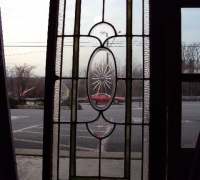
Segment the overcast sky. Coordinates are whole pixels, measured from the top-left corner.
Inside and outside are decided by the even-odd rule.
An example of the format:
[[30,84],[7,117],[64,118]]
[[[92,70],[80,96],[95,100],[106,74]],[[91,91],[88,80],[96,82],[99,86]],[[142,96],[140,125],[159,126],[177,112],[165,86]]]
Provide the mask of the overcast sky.
[[[45,74],[46,47],[18,47],[21,46],[45,46],[47,41],[48,12],[49,8],[49,0],[0,0],[3,27],[5,51],[6,66],[9,68],[16,64],[20,65],[25,63],[37,66],[36,74],[43,75]],[[116,31],[121,35],[125,34],[126,10],[126,1],[122,0],[107,0],[105,4],[105,21],[109,22],[114,26]],[[96,23],[97,17],[102,16],[102,0],[92,0],[82,0],[81,19],[81,27],[80,32],[84,35],[88,34],[92,26]],[[85,68],[87,64],[91,54],[95,48],[89,46],[93,46],[94,40],[81,38],[81,42],[83,45],[87,41],[87,46],[81,46],[80,53],[80,68]],[[75,0],[67,0],[65,28],[65,34],[73,34],[74,20]],[[141,34],[142,30],[142,7],[141,0],[134,0],[133,24],[134,22],[133,31],[137,34]],[[123,65],[125,61],[125,38],[114,38],[109,41],[109,46],[117,53],[116,57]],[[141,44],[142,40],[141,38],[135,38],[134,41],[135,47],[133,51],[134,52],[134,58],[141,62],[142,62],[142,48]],[[64,50],[64,63],[65,69],[71,67],[72,55],[72,46],[67,46]],[[72,38],[65,38],[65,44],[67,45],[72,44]],[[121,45],[120,52],[118,48],[112,48],[117,45]],[[104,28],[103,31],[107,31],[110,37],[109,29]]]
[[182,42],[189,43],[200,43],[200,19],[199,21],[200,13],[200,8],[182,8],[181,13],[182,17]]
[[[45,75],[46,49],[49,6],[49,0],[0,0],[4,40],[6,65],[9,68],[16,64],[19,65],[25,63],[38,66],[34,74],[41,75]],[[195,8],[193,9],[182,9],[182,41],[187,43],[194,42],[200,42],[200,35],[199,31],[200,27],[200,22],[197,17],[200,17],[200,9]],[[114,25],[115,29],[119,35],[125,34],[125,23],[126,21],[125,0],[106,0],[105,19],[107,21]],[[102,9],[102,0],[92,0],[93,4],[90,0],[82,0],[81,30],[81,34],[86,35],[99,17],[101,17]],[[141,0],[134,0],[133,17],[133,32],[136,34],[141,34],[142,30],[142,7]],[[80,48],[80,64],[84,69],[86,66],[91,54],[96,47],[88,47],[94,44],[94,40],[90,40],[87,38],[80,38],[83,46],[85,42],[89,43]],[[115,54],[116,58],[123,64],[125,61],[125,47],[116,48],[113,46],[124,46],[125,39],[121,37],[122,38],[114,38],[109,41],[112,50]],[[65,34],[72,34],[73,31],[75,0],[67,0],[66,19],[66,25]],[[133,58],[138,63],[142,63],[142,45],[141,47],[142,38],[133,38]],[[64,48],[64,57],[65,61],[63,65],[66,67],[71,67],[72,55],[72,45]],[[67,45],[72,44],[72,38],[64,40]],[[110,32],[105,27],[103,30]],[[33,46],[41,46],[39,47],[31,47]],[[100,7],[97,9],[94,7]],[[28,47],[21,47],[26,46]]]
[[[19,65],[26,63],[32,65],[37,65],[36,73],[40,75],[44,75],[45,73],[46,50],[47,34],[48,19],[49,5],[49,0],[0,0],[0,4],[1,10],[3,31],[4,41],[4,47],[6,64],[7,68],[12,66],[15,64]],[[45,46],[43,47],[19,47],[22,46],[39,46]]]

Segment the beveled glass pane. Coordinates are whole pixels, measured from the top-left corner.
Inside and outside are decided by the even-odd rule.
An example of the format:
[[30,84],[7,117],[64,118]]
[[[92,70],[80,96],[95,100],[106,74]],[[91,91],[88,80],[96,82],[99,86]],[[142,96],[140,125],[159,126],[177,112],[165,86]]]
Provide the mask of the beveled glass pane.
[[88,95],[90,102],[94,108],[99,110],[102,109],[106,109],[112,102],[113,97],[114,99],[114,95],[116,84],[116,67],[115,60],[111,52],[104,48],[98,48],[93,54],[89,62],[88,67],[88,73],[87,71],[88,76],[87,87],[88,91]]
[[125,103],[126,89],[126,85],[124,80],[118,80],[117,85],[117,87],[115,97],[113,101],[111,106],[105,111],[104,110],[104,115],[110,122],[119,123],[124,123],[125,121]]
[[125,34],[126,32],[126,1],[122,0],[117,0],[119,1],[105,1],[105,21],[111,23],[115,28],[117,32],[120,31],[121,31],[121,34]]
[[86,79],[79,79],[78,84],[78,102],[81,106],[82,104],[87,102],[87,86]]
[[65,27],[64,34],[67,35],[72,35],[74,33],[74,29],[75,13],[75,0],[66,0],[65,13]]
[[72,75],[72,66],[73,50],[73,38],[71,37],[66,37],[65,39],[64,37],[63,57],[62,72],[62,77],[71,77]]
[[85,123],[81,124],[77,124],[77,128],[76,143],[76,150],[77,152],[81,151],[88,152],[89,155],[92,152],[98,152],[99,150],[99,139],[95,138],[94,136],[90,134],[87,128]]
[[143,12],[143,4],[141,0],[133,0],[132,7],[133,11],[132,9],[132,21],[133,25],[132,32],[133,35],[142,35],[142,24],[143,20],[142,22]]
[[77,126],[76,145],[76,175],[85,176],[98,176],[99,172],[99,166],[98,168],[99,162],[99,152],[98,154],[99,148],[99,140],[91,135],[86,127],[86,124],[78,124]]
[[60,99],[61,97],[60,103],[61,107],[60,108],[60,121],[63,122],[70,122],[71,114],[71,91],[72,87],[71,80],[65,79],[64,79],[60,82],[62,82],[61,87],[61,95]]
[[[117,71],[117,77],[125,77],[126,75],[126,38],[124,37],[114,37],[107,40],[106,45],[106,47],[110,49],[113,53],[115,57],[116,61]],[[119,36],[122,33],[118,33]]]
[[182,73],[200,73],[200,61],[199,63],[200,57],[200,34],[199,36],[200,23],[199,18],[198,18],[200,14],[200,8],[182,8],[181,11],[181,16],[182,24],[181,28],[182,42],[182,48],[181,46],[182,52]]
[[132,77],[135,78],[142,78],[143,76],[143,38],[141,37],[133,37],[132,42],[132,51],[133,55],[132,62]]
[[199,113],[200,105],[200,82],[183,82],[182,85],[182,125],[181,134],[182,132],[181,139],[181,147],[184,148],[195,148],[198,136],[200,129],[200,111]]
[[60,80],[56,80],[54,88],[54,111],[53,118],[54,122],[58,122],[59,120],[60,103],[60,96],[59,98],[60,90]]
[[148,179],[149,173],[149,125],[148,127],[147,125],[143,127],[143,138],[144,136],[143,143],[143,178],[144,180],[148,180],[149,178]]
[[136,80],[132,81],[132,122],[133,124],[137,123],[138,124],[142,123],[143,113],[143,81],[139,80]]
[[134,159],[140,159],[141,161],[142,155],[142,128],[144,128],[140,125],[132,125],[131,140],[131,157]]
[[98,167],[99,159],[90,158],[86,157],[88,158],[77,158],[76,162],[77,164],[76,175],[79,176],[83,176],[81,177],[88,176],[98,176],[99,166]]
[[70,139],[70,124],[62,124],[61,126],[60,124],[60,129],[59,136],[60,134],[59,143],[59,148],[60,146],[59,153],[59,179],[65,179],[69,177],[69,155]]
[[62,179],[67,179],[69,176],[69,158],[67,157],[60,157],[59,162],[59,178]]
[[101,176],[110,177],[118,177],[116,178],[122,177],[120,178],[124,177],[124,160],[122,159],[102,159],[101,162]]
[[70,124],[62,124],[61,123],[59,132],[60,136],[59,143],[61,144],[59,144],[60,146],[60,156],[68,156],[68,153],[70,145]]
[[131,159],[131,180],[140,180],[141,178],[141,171],[142,161],[137,159],[133,159],[132,161]]
[[104,151],[101,152],[117,152],[120,153],[116,156],[122,157],[121,156],[120,152],[121,154],[123,151],[123,157],[124,155],[125,146],[124,148],[125,143],[125,139],[124,136],[125,132],[125,128],[124,125],[116,125],[114,130],[112,134],[107,138],[105,139],[105,143],[103,143],[103,147],[100,148]]
[[87,71],[88,63],[93,52],[96,48],[100,46],[100,44],[98,40],[94,38],[90,37],[80,37],[79,54],[79,77],[86,77],[87,75]]
[[86,79],[79,79],[78,86],[78,97],[77,95],[78,103],[77,120],[79,122],[87,122],[95,120],[98,116],[99,113],[92,107],[88,99],[87,90],[87,86],[86,88],[87,82],[86,84]]
[[88,34],[90,30],[90,28],[94,25],[99,22],[99,18],[101,21],[102,17],[102,12],[103,2],[98,0],[92,0],[92,2],[91,4],[91,0],[82,0],[81,3],[81,21],[80,34]]
[[142,126],[136,126],[132,125],[131,134],[131,180],[137,179],[141,179],[142,165]]

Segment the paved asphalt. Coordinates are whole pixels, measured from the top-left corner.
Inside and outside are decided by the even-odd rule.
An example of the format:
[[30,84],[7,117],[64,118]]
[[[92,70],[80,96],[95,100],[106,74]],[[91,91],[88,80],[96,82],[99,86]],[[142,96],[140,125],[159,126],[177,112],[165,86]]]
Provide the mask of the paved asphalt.
[[[11,109],[11,114],[12,124],[14,139],[14,145],[16,148],[35,149],[42,149],[43,133],[43,110],[37,109]],[[182,128],[182,147],[194,147],[195,145],[197,136],[200,129],[200,112],[199,114],[200,103],[196,102],[183,103]],[[77,125],[77,151],[98,151],[100,143],[98,139],[97,139],[89,133],[85,123],[81,123]],[[123,152],[124,148],[124,126],[119,124],[115,126],[115,128],[111,135],[101,141],[101,150],[108,152]],[[125,115],[125,108],[124,103],[120,105],[112,105],[108,110],[104,112],[104,116],[111,122],[123,123]],[[89,104],[84,104],[83,102],[82,106],[83,110],[78,110],[78,122],[88,122],[93,120],[97,118],[98,112],[93,109]],[[141,152],[142,148],[142,129],[141,125],[133,125],[132,130],[132,146],[131,148],[132,152]],[[69,148],[70,124],[62,124],[60,131],[60,150],[68,150]],[[93,125],[90,122],[89,124],[92,133],[96,133],[98,135],[103,135],[109,133],[113,126],[112,124],[105,123],[102,119],[100,122]],[[132,122],[137,124],[141,122],[142,113],[142,109],[138,103],[133,103],[132,114]],[[70,110],[62,110],[60,116],[61,122],[69,122],[70,118]]]

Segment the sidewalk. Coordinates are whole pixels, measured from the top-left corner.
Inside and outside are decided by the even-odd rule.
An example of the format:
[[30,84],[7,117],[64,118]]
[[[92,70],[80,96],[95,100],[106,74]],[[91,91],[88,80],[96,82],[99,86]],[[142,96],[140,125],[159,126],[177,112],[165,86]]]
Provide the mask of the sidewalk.
[[[18,172],[19,180],[42,180],[42,156],[34,156],[16,155]],[[76,165],[77,171],[77,175],[80,176],[98,176],[98,159],[93,156],[91,157],[83,157],[88,154],[86,154],[81,157],[79,152],[79,158],[78,156]],[[105,158],[106,159],[102,159],[102,176],[111,177],[123,177],[124,173],[124,160],[120,158],[115,158],[111,159]],[[138,180],[142,179],[141,178],[141,160],[140,160],[136,158],[131,160],[131,179]],[[66,179],[69,175],[69,158],[67,157],[62,157],[60,158],[59,167],[60,165],[59,178],[62,179]],[[105,157],[106,153],[104,156]]]

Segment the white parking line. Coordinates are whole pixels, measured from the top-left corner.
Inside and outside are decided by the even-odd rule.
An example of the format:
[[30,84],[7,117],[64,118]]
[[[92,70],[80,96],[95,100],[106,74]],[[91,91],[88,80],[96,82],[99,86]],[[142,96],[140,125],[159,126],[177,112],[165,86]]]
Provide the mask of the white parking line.
[[11,116],[11,120],[21,119],[31,117],[29,116]]
[[[43,133],[39,132],[27,131],[23,131],[23,133],[29,133],[38,134],[42,134],[43,136]],[[20,132],[21,132],[21,131],[20,130]],[[15,133],[16,133],[16,132],[15,131]]]
[[[43,133],[42,132],[38,132],[28,131],[29,129],[36,128],[44,128],[40,126],[42,126],[42,124],[38,124],[36,125],[35,125],[24,128],[13,131],[13,133],[25,133],[40,134],[42,135]],[[101,141],[102,143],[101,147],[101,151],[104,152],[106,151],[106,147],[109,137],[106,138]],[[38,143],[41,144],[44,142],[39,141],[35,141],[31,140],[23,139],[14,138],[14,140],[19,141],[34,143]],[[94,149],[93,148],[81,147],[77,146],[77,149],[81,150],[90,151],[98,151],[99,149],[98,147]],[[83,138],[92,139],[95,137],[91,136],[77,136],[77,138]],[[110,127],[108,126],[105,131],[98,131],[100,132],[104,132],[108,133],[110,129]],[[70,137],[70,135],[63,134],[59,134],[61,135],[59,136]],[[77,131],[87,132],[88,130],[77,129]],[[60,146],[66,147],[69,148],[69,145],[60,144]],[[66,129],[64,130],[70,131],[70,129],[68,128],[60,128],[62,129]],[[113,119],[113,118],[111,118],[110,120],[112,123]]]
[[[43,142],[39,141],[35,141],[22,139],[14,138],[14,140],[19,141],[27,142],[34,143],[43,144]],[[77,149],[82,150],[89,151],[93,151],[96,149],[90,148],[81,147],[77,146]],[[70,146],[68,145],[60,144],[60,146],[70,148]]]
[[14,140],[21,141],[34,143],[38,143],[42,144],[44,142],[39,141],[35,141],[22,139],[14,138]]
[[182,120],[182,122],[188,123],[192,121],[189,120]]
[[[102,142],[101,147],[101,152],[106,152],[106,146],[110,136],[106,137],[108,138],[104,138],[101,142]],[[106,135],[110,130],[110,126],[107,126],[106,130],[104,131]],[[110,118],[110,121],[113,122],[113,118]]]
[[[96,149],[90,148],[81,147],[77,146],[76,148],[81,150],[90,151],[94,151]],[[70,148],[70,145],[59,144],[61,145],[59,146]]]
[[132,123],[142,123],[142,118],[140,117],[133,117],[132,119]]
[[17,132],[21,132],[25,130],[37,127],[41,125],[42,124],[38,124],[38,125],[31,126],[17,130],[14,130],[13,133]]
[[43,126],[41,127],[38,126],[37,128],[39,128],[43,129]]
[[[77,138],[90,138],[88,139],[92,138],[91,139],[95,137],[90,136],[92,137],[88,136],[77,136]],[[60,134],[60,136],[69,137],[70,137],[70,135],[66,135]]]

